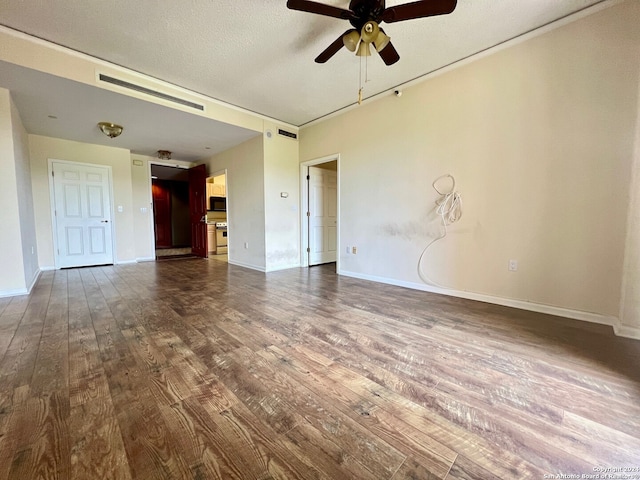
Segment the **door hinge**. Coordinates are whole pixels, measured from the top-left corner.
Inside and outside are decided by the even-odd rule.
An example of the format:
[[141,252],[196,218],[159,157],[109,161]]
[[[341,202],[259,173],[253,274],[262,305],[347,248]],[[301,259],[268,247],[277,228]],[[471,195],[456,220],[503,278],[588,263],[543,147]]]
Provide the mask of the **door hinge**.
[[307,253],[310,253],[310,247],[307,247],[306,251],[307,249]]
[[307,216],[310,217],[310,211],[307,211]]
[[310,175],[307,175],[306,179],[309,180],[310,180]]
[[52,169],[52,173],[51,171],[52,175],[53,178],[55,175],[55,173]]

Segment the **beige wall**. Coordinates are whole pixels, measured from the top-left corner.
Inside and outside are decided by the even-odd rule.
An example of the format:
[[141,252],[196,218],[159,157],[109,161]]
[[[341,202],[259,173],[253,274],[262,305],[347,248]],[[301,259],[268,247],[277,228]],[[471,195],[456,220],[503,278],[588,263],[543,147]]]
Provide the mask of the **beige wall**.
[[12,101],[8,90],[0,88],[0,205],[2,209],[2,228],[0,228],[0,276],[0,296],[24,293],[26,292],[26,282],[22,251],[20,215],[18,200],[18,190],[20,186],[17,180],[12,119]]
[[[149,161],[151,157],[131,154],[131,171],[134,233],[135,241],[135,257],[137,261],[155,260],[155,244],[153,236],[153,205],[152,200],[150,170]],[[135,163],[143,163],[139,166]]]
[[[266,265],[267,271],[295,267],[300,265],[300,246],[299,181],[300,175],[298,141],[277,134],[278,126],[274,124],[265,123],[265,130],[270,130],[273,134],[271,138],[265,137],[264,144],[264,182]],[[287,193],[286,199],[281,196],[282,192]]]
[[[112,168],[112,185],[114,209],[114,222],[115,262],[119,263],[136,261],[136,240],[135,236],[132,193],[133,189],[131,159],[129,150],[77,142],[29,134],[29,146],[31,161],[31,171],[38,249],[41,268],[51,268],[55,266],[48,171],[48,160],[52,159],[108,166]],[[118,212],[117,206],[122,206],[123,212]]]
[[28,141],[28,135],[15,104],[11,100],[11,114],[13,134],[14,157],[15,161],[19,216],[21,237],[22,257],[26,286],[29,290],[35,282],[40,271],[38,261],[33,201],[31,183],[30,163]]
[[634,151],[634,161],[630,184],[629,207],[627,219],[627,235],[626,240],[623,285],[622,296],[620,304],[620,319],[619,334],[640,339],[640,85],[639,83],[638,108],[638,116],[636,120]]
[[[513,46],[404,90],[403,97],[388,96],[301,131],[300,161],[341,153],[341,243],[358,246],[358,255],[341,254],[342,273],[424,288],[416,268],[422,250],[440,232],[433,211],[437,196],[430,183],[445,172],[454,175],[464,202],[462,219],[450,228],[448,237],[432,246],[422,266],[430,278],[453,292],[472,292],[496,299],[510,299],[596,314],[592,319],[608,322],[619,313],[627,204],[637,108],[640,34],[640,2],[626,2]],[[518,272],[507,271],[509,259],[519,260]]]
[[[266,270],[265,255],[265,216],[264,193],[264,166],[263,137],[260,135],[238,146],[221,153],[213,157],[206,162],[209,174],[215,173],[221,170],[227,169],[227,217],[229,233],[228,258],[230,263],[241,265],[260,270]],[[248,248],[243,247],[247,243]]]

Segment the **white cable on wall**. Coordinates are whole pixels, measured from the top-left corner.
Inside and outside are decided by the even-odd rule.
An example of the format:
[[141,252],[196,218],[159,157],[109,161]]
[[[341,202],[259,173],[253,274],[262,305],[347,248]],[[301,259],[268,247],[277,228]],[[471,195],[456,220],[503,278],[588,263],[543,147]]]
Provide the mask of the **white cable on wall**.
[[[435,238],[425,247],[420,256],[418,263],[418,273],[420,277],[425,283],[442,288],[448,288],[430,279],[422,270],[422,262],[429,248],[438,241],[445,238],[447,234],[447,227],[460,219],[462,215],[462,200],[461,196],[455,189],[455,178],[449,174],[445,174],[435,179],[432,184],[433,189],[441,196],[435,202],[436,205],[435,212],[441,219],[441,235]],[[438,183],[446,179],[451,179],[451,187],[448,192],[438,188]]]

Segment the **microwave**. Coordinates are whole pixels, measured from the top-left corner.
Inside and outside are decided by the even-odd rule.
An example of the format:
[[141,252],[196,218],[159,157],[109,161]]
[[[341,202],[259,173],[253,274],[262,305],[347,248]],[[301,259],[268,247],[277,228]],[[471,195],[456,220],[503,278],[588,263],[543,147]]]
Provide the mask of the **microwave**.
[[209,199],[209,210],[212,211],[219,211],[226,212],[226,197],[212,196]]

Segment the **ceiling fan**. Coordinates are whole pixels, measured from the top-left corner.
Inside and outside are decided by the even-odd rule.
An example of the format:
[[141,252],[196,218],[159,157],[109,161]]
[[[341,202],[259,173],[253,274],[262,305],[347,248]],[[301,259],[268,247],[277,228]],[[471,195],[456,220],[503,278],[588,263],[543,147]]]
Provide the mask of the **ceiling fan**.
[[325,63],[344,46],[358,56],[371,56],[369,45],[373,44],[387,66],[397,62],[400,58],[389,38],[378,24],[383,22],[390,23],[432,16],[442,15],[452,13],[456,6],[458,0],[423,0],[385,8],[385,0],[351,0],[347,9],[308,0],[287,0],[287,8],[347,20],[354,26],[331,43],[314,61],[318,63]]

